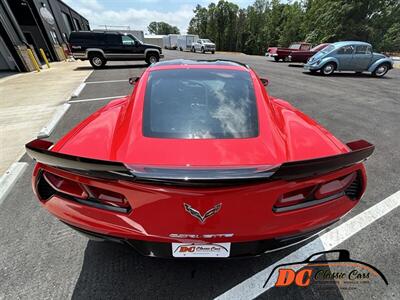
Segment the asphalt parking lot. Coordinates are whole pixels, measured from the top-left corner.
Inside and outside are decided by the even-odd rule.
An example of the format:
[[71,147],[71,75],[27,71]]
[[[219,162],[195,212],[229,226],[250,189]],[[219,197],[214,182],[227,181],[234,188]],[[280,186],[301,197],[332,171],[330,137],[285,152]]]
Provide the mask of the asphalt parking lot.
[[[0,299],[85,299],[89,298],[98,299],[166,299],[179,298],[208,299],[220,296],[269,266],[304,246],[307,242],[279,252],[270,253],[256,258],[224,260],[166,260],[141,257],[129,248],[116,244],[89,241],[55,219],[40,207],[31,190],[30,180],[33,163],[26,155],[22,159],[30,164],[0,208],[0,275]],[[377,146],[375,152],[366,164],[369,181],[367,191],[359,205],[338,223],[344,223],[384,199],[397,192],[400,188],[400,83],[400,69],[391,70],[386,77],[379,79],[367,75],[341,74],[325,77],[304,73],[301,67],[272,62],[264,57],[235,54],[197,54],[175,51],[165,51],[165,59],[182,58],[212,59],[216,58],[233,59],[250,65],[261,76],[269,79],[268,93],[275,97],[285,99],[315,119],[344,142],[364,138]],[[285,289],[273,288],[254,294],[263,299],[306,299],[352,299],[356,297],[387,299],[400,299],[399,267],[400,263],[400,209],[396,208],[378,220],[347,239],[336,248],[350,250],[352,258],[369,263],[383,272],[389,282],[387,286],[379,282],[352,290],[344,290],[337,287],[326,289],[293,287]],[[79,96],[70,101],[72,105],[49,139],[56,141],[84,118],[116,97],[129,94],[132,88],[128,83],[128,78],[140,75],[146,66],[140,62],[108,64],[104,69],[94,71],[86,80],[86,84]],[[231,298],[249,298],[239,293],[229,294]]]

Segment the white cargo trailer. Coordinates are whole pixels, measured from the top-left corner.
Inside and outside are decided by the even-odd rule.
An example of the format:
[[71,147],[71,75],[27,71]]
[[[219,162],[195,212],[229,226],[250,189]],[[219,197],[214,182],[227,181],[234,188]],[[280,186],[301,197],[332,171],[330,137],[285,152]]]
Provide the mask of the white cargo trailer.
[[191,51],[192,45],[195,41],[199,39],[199,36],[197,35],[179,35],[177,41],[177,49],[179,49],[181,51]]
[[163,44],[165,49],[177,49],[177,44],[178,34],[169,34],[163,38]]
[[144,35],[144,43],[149,44],[155,45],[161,47],[161,49],[164,45],[163,41],[164,37],[164,35]]

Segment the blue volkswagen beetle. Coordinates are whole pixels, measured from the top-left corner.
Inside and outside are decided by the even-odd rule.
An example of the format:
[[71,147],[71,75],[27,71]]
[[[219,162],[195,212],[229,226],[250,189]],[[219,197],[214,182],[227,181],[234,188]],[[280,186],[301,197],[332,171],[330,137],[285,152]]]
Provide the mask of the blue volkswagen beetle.
[[369,72],[378,77],[384,76],[389,70],[393,68],[393,60],[385,55],[372,52],[372,46],[368,43],[356,41],[343,41],[341,42],[337,42],[330,45],[312,56],[304,66],[304,69],[309,71],[312,73],[319,71],[324,75],[330,75],[337,71],[355,71],[356,73]]

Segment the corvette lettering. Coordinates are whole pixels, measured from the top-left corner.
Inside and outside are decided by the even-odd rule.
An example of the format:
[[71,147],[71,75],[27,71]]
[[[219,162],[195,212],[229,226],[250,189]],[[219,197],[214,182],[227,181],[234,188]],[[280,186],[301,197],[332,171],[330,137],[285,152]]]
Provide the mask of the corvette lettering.
[[232,233],[229,233],[225,234],[184,234],[170,234],[169,237],[174,238],[179,238],[186,239],[184,238],[200,239],[205,238],[203,239],[221,238],[229,238],[234,236],[234,234]]

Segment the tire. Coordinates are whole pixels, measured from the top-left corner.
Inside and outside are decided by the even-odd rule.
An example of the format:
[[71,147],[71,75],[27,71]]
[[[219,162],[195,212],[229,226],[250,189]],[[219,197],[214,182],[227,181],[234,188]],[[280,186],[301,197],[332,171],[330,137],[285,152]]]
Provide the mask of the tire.
[[387,63],[383,63],[379,65],[378,65],[376,69],[372,72],[372,75],[376,77],[383,77],[388,71],[390,67],[389,66]]
[[105,59],[101,53],[90,53],[89,56],[89,61],[93,68],[98,69],[102,68],[106,64],[107,60]]
[[159,54],[156,52],[151,52],[147,54],[146,59],[147,60],[145,60],[148,65],[150,65],[158,62],[159,60]]
[[332,75],[334,72],[336,68],[336,64],[332,63],[327,63],[320,69],[322,74],[326,76]]
[[182,51],[184,50],[180,47],[179,50]]
[[192,49],[193,54],[194,53],[196,53],[196,50],[194,46]]
[[274,56],[276,57],[274,57],[275,62],[279,62],[279,57]]
[[215,51],[211,51],[212,54],[215,54]]
[[203,46],[201,49],[201,51],[204,55],[205,54],[205,50]]
[[285,62],[289,62],[289,57],[287,56],[283,58],[284,63]]

